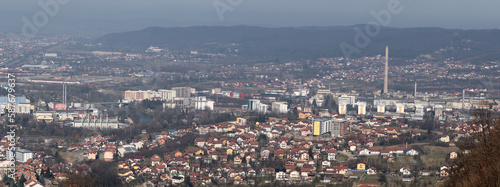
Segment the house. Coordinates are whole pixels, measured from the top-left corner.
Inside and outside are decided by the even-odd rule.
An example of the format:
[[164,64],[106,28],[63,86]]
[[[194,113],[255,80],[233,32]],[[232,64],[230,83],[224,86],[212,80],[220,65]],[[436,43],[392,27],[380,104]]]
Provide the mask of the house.
[[108,149],[103,152],[103,157],[104,161],[113,161],[114,157],[114,151],[110,149]]
[[361,163],[358,163],[356,168],[358,169],[356,170],[365,170],[366,166],[364,163],[360,162]]
[[407,156],[408,155],[414,156],[419,155],[419,152],[414,149],[410,148],[412,149],[409,149],[405,150]]
[[90,149],[88,149],[87,152],[87,159],[91,160],[95,160],[97,157],[98,150],[94,148]]
[[204,147],[205,145],[205,139],[203,138],[196,138],[195,141],[195,145],[199,147]]
[[125,177],[132,176],[135,174],[130,170],[122,170],[118,171],[118,176],[121,177]]
[[320,163],[322,163],[322,167],[327,167],[331,166],[331,162],[330,161],[326,161],[326,160],[322,162]]
[[454,159],[458,157],[458,155],[456,151],[453,151],[449,153],[449,157],[450,159]]
[[450,142],[450,139],[448,135],[441,135],[440,139],[439,140],[439,141],[447,143]]
[[422,170],[421,172],[420,170],[420,175],[425,176],[430,176],[431,174],[432,173],[428,170]]
[[43,185],[39,182],[33,179],[31,179],[26,182],[24,184],[25,187],[44,187],[44,185]]
[[152,156],[151,159],[151,166],[155,166],[159,164],[161,161],[161,157],[158,155],[156,154]]
[[357,147],[356,148],[356,143],[352,142],[350,142],[348,143],[349,149],[352,153],[353,152],[356,151]]
[[309,155],[308,152],[304,152],[300,154],[300,160],[305,161],[307,161],[309,159]]
[[226,151],[226,155],[233,155],[234,150],[232,148],[228,148]]
[[340,174],[344,175],[345,174],[346,174],[349,169],[347,166],[339,166],[335,167],[337,169],[337,173]]
[[300,180],[300,172],[296,171],[292,171],[291,173],[290,171],[290,175],[289,179],[292,180]]
[[400,168],[399,172],[403,175],[410,175],[411,173],[411,172],[410,168],[406,167],[401,167],[403,168]]
[[270,154],[270,150],[268,149],[262,149],[260,154],[261,158],[261,159],[266,160],[269,158]]
[[375,167],[370,167],[371,168],[368,168],[366,173],[368,174],[366,175],[374,175],[378,172],[377,171]]
[[439,176],[442,178],[448,177],[449,175],[449,169],[447,168],[442,168],[439,173]]
[[233,161],[235,165],[240,165],[242,162],[242,157],[238,156],[236,156],[235,158],[234,156],[234,161]]
[[328,153],[327,155],[327,159],[331,161],[336,159],[336,153],[337,153],[336,149],[332,148],[328,150],[327,153]]
[[286,176],[285,169],[275,169],[275,180],[285,180]]
[[358,153],[358,155],[370,155],[370,153],[371,153],[369,149],[365,148],[363,149],[361,149]]
[[306,112],[302,112],[300,113],[299,114],[298,119],[305,119],[311,116],[311,113]]
[[55,177],[57,179],[55,180],[62,181],[67,180],[67,174],[65,173],[57,173]]
[[175,184],[180,184],[184,182],[184,178],[181,174],[180,176],[173,176],[172,179],[172,183]]
[[177,151],[174,153],[174,157],[179,158],[181,158],[183,154],[181,153],[183,152]]

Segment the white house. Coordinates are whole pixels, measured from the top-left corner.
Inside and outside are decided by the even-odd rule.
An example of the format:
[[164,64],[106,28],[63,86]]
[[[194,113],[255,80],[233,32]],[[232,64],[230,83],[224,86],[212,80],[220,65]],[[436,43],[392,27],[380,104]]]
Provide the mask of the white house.
[[300,172],[296,171],[292,171],[291,173],[290,171],[290,179],[293,180],[300,180]]
[[331,162],[329,161],[323,161],[322,164],[323,167],[326,167],[329,166],[327,167],[331,166]]
[[370,167],[370,168],[366,170],[367,175],[375,175],[376,173],[376,169],[374,167]]
[[172,183],[175,184],[180,184],[184,182],[184,178],[181,174],[180,176],[173,176],[172,179]]
[[414,149],[410,149],[406,150],[406,155],[411,155],[412,156],[419,155],[419,152]]
[[331,161],[336,159],[336,150],[332,148],[333,149],[328,150],[327,158],[330,162]]
[[402,173],[404,175],[410,175],[411,174],[411,170],[410,169],[406,167],[402,167],[401,169],[400,167],[400,171],[399,169],[400,173]]
[[457,152],[453,151],[449,153],[449,157],[450,159],[454,159],[458,157],[458,156]]
[[286,174],[284,170],[280,170],[276,172],[275,177],[276,180],[284,180],[286,178]]

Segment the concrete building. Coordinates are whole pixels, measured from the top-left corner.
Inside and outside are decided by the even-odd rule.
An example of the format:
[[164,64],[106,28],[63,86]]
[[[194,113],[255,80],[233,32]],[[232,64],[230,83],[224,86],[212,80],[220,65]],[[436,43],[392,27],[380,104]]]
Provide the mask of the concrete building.
[[207,100],[205,96],[197,96],[195,99],[195,109],[198,110],[213,110],[215,102],[210,100]]
[[124,100],[133,101],[141,101],[147,99],[149,99],[149,95],[148,97],[150,91],[143,91],[141,90],[137,91],[127,90],[129,91],[125,91]]
[[257,112],[260,113],[264,114],[268,112],[269,105],[261,103],[260,103],[257,108]]
[[174,90],[176,94],[176,97],[188,98],[191,97],[191,93],[192,89],[189,87],[175,87],[171,89]]
[[381,105],[377,106],[377,112],[380,113],[385,113],[385,105]]
[[248,103],[248,110],[251,111],[257,111],[258,106],[261,104],[260,101],[261,100],[251,99],[250,99]]
[[331,134],[332,138],[342,137],[343,136],[347,134],[347,130],[348,124],[343,121],[335,121],[331,123]]
[[277,113],[287,113],[288,111],[288,104],[285,102],[273,102],[272,105],[272,112]]
[[15,158],[17,162],[25,162],[29,159],[33,158],[33,152],[29,151],[30,150],[22,149],[18,148],[17,150],[16,148],[15,154]]
[[356,96],[349,96],[345,95],[343,96],[342,96],[338,98],[338,102],[339,104],[352,105],[356,103]]
[[160,97],[161,95],[162,100],[167,101],[173,101],[173,100],[176,95],[176,91],[174,90],[168,90],[162,89],[157,91],[160,92]]
[[435,116],[438,117],[438,116],[442,116],[443,114],[444,107],[441,105],[436,105],[434,108],[435,112]]
[[19,103],[21,104],[14,105],[14,112],[18,114],[30,114],[33,110],[34,112],[34,104],[28,103]]
[[401,103],[397,103],[399,104],[396,104],[396,108],[397,108],[396,112],[399,113],[405,113],[405,105]]
[[366,115],[366,107],[367,103],[365,102],[358,102],[358,114],[361,115]]
[[331,132],[332,125],[331,127],[332,122],[331,118],[330,118],[324,117],[326,118],[318,118],[313,120],[313,135],[315,136],[319,136],[329,132]]
[[337,106],[339,106],[339,109],[338,110],[340,115],[345,115],[347,112],[347,105],[344,104],[343,106],[342,104]]
[[96,117],[87,117],[89,118],[85,118],[82,120],[75,120],[72,124],[73,127],[78,128],[98,129],[117,129],[125,126],[128,124],[120,123],[115,119],[103,119],[101,116],[100,118]]

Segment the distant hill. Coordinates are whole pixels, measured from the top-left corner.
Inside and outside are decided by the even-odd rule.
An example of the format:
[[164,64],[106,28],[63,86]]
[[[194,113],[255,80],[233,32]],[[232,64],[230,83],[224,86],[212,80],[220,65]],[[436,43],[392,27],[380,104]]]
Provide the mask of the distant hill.
[[[344,56],[340,47],[341,42],[354,46],[354,39],[356,35],[355,27],[365,31],[365,25],[344,27],[310,27],[288,28],[270,28],[246,26],[233,26],[229,27],[213,26],[177,27],[171,28],[151,27],[143,30],[119,33],[108,34],[96,40],[104,45],[102,49],[124,51],[143,51],[148,47],[152,45],[176,51],[196,50],[204,52],[228,53],[238,48],[238,56],[249,58],[268,60],[278,60],[311,59],[321,57],[335,57]],[[468,60],[498,59],[500,55],[500,30],[464,30],[433,28],[382,28],[380,34],[368,38],[372,41],[364,48],[359,48],[360,53],[354,53],[351,57],[372,56],[384,53],[385,45],[391,46],[391,57],[408,58],[413,58],[419,55],[431,53],[443,48],[450,47],[457,50],[452,55],[457,58]],[[470,48],[470,50],[461,50],[465,48]]]

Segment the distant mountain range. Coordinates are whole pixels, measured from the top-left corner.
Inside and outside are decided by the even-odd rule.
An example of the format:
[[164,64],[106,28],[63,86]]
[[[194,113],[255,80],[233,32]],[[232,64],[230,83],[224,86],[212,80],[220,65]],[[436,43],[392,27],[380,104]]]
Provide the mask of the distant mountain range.
[[[266,60],[280,60],[312,59],[320,57],[339,57],[345,54],[342,50],[341,43],[344,43],[345,49],[350,50],[354,49],[358,53],[352,53],[351,57],[372,56],[384,53],[385,45],[391,46],[391,57],[402,58],[414,58],[421,54],[442,55],[454,57],[458,59],[470,61],[479,61],[500,59],[500,30],[465,30],[434,28],[381,28],[379,33],[366,34],[365,25],[342,27],[308,27],[286,28],[270,28],[246,26],[202,26],[163,28],[159,27],[152,27],[136,31],[108,34],[98,38],[96,42],[102,42],[103,49],[130,52],[143,51],[151,45],[169,49],[175,51],[185,51],[194,50],[202,52],[225,53],[233,53],[238,48],[238,55],[246,58]],[[448,48],[438,54],[433,52]],[[374,27],[370,27],[372,32],[376,31]],[[357,46],[354,39],[359,39]]]

